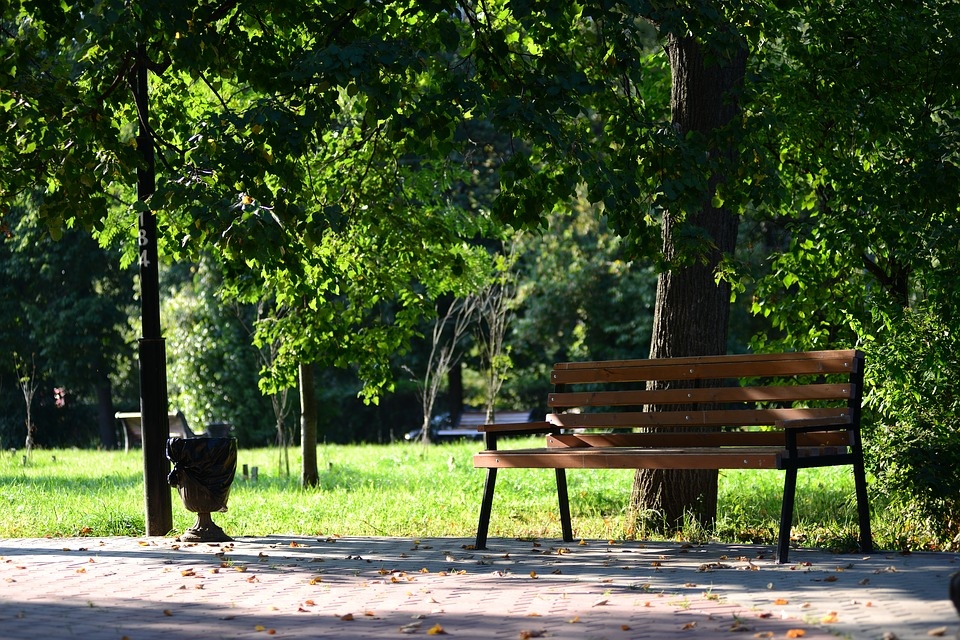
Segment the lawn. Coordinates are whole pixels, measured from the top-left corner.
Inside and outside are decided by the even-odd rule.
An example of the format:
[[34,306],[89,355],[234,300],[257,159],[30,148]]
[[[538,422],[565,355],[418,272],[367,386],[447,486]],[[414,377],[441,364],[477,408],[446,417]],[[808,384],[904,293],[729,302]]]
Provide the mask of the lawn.
[[[471,456],[480,446],[472,441],[426,447],[420,444],[364,445],[323,445],[318,448],[320,487],[306,491],[299,487],[299,451],[290,449],[291,477],[284,475],[277,449],[239,450],[237,475],[230,494],[228,512],[215,514],[214,521],[235,537],[273,534],[473,538],[485,472],[472,467]],[[21,451],[0,453],[0,537],[144,535],[144,495],[141,451],[35,450],[29,458]],[[779,516],[782,475],[778,472],[723,471],[720,478],[720,502],[716,530],[705,532],[688,525],[678,538],[774,543]],[[857,538],[852,473],[843,467],[801,471],[793,536],[809,546],[850,548]],[[500,472],[489,536],[560,538],[553,472],[517,469]],[[634,473],[628,470],[575,470],[568,474],[575,537],[598,539],[624,539],[628,530],[625,515]],[[195,520],[173,493],[174,531],[182,531]],[[875,502],[874,532],[878,544],[884,544],[883,512]],[[257,481],[242,473],[242,467],[257,468]],[[641,530],[640,537],[654,537]]]

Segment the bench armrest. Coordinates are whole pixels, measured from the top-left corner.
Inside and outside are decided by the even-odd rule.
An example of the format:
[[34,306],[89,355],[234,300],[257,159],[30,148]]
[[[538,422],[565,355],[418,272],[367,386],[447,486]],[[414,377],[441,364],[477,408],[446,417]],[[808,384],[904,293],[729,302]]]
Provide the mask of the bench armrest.
[[842,415],[811,418],[803,418],[787,420],[780,420],[776,422],[776,426],[785,430],[794,430],[801,431],[808,430],[812,431],[821,430],[827,430],[832,427],[839,429],[848,429],[853,423],[853,417],[849,412]]
[[536,422],[514,423],[490,424],[478,425],[477,430],[482,433],[509,435],[549,433],[557,431],[560,427],[545,421],[534,421]]

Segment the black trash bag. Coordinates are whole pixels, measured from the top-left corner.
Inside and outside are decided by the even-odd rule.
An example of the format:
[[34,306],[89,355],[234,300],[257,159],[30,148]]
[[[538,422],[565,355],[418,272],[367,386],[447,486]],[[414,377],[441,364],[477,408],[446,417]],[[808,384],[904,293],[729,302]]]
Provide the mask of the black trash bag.
[[237,446],[235,438],[187,438],[173,437],[168,439],[166,455],[174,466],[168,477],[169,485],[177,487],[186,508],[195,513],[227,512],[227,502],[237,466]]

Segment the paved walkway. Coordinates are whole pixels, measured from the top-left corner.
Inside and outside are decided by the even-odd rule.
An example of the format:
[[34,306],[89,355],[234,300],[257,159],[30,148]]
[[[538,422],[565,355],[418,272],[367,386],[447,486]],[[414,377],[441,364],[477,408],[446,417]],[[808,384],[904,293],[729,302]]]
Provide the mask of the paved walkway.
[[789,565],[775,565],[771,547],[709,544],[698,547],[673,543],[629,543],[490,540],[488,550],[474,551],[465,539],[331,538],[272,536],[213,545],[181,543],[172,538],[0,539],[0,638],[10,640],[81,638],[88,640],[136,640],[310,638],[396,638],[431,635],[464,638],[638,639],[645,638],[837,638],[902,640],[957,637],[960,619],[947,597],[947,578],[960,568],[959,555],[940,553],[841,555],[809,550],[792,550]]

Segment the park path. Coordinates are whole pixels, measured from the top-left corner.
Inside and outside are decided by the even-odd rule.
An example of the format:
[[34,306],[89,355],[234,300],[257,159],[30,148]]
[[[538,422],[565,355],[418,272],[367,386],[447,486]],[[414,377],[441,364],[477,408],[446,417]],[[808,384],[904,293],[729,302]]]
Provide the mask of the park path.
[[774,638],[902,640],[957,637],[960,619],[946,595],[949,576],[960,568],[957,555],[944,553],[835,554],[814,550],[792,550],[789,565],[776,565],[770,546],[646,542],[489,540],[487,550],[473,550],[465,539],[347,538],[276,535],[218,544],[181,543],[174,538],[86,538],[0,539],[0,638],[8,640],[58,639],[112,640],[382,638],[426,637],[526,639]]

